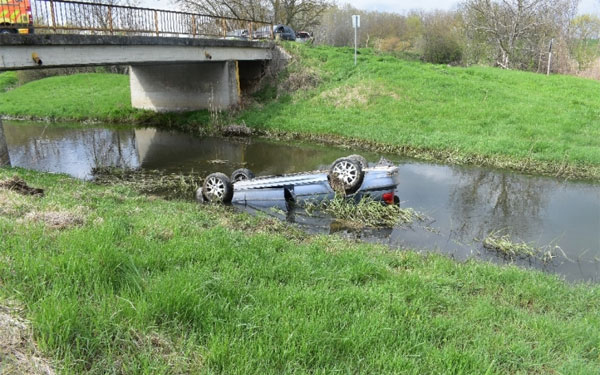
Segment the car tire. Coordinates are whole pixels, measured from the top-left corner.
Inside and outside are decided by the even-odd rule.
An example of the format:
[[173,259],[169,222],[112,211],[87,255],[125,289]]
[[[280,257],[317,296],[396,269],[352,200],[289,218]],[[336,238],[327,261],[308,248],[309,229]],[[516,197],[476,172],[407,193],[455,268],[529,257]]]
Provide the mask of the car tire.
[[358,190],[362,183],[364,177],[364,173],[360,162],[355,159],[347,158],[339,158],[332,163],[328,174],[329,182],[333,190],[337,192],[343,191],[346,194],[351,194]]
[[255,177],[254,173],[250,170],[246,168],[241,168],[236,170],[231,174],[231,178],[230,178],[233,183],[240,181],[249,180],[254,178]]
[[230,180],[225,174],[221,173],[214,173],[207,176],[203,184],[202,193],[205,199],[210,202],[221,203],[230,203],[233,197],[233,185]]
[[348,156],[349,159],[354,159],[358,161],[363,169],[368,168],[368,162],[366,158],[361,155],[355,154]]

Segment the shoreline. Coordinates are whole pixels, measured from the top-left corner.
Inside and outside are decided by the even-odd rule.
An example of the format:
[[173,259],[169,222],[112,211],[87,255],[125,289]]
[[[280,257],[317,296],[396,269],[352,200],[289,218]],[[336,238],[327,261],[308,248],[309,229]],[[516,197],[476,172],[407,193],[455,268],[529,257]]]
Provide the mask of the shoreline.
[[577,165],[566,162],[558,162],[542,161],[531,158],[519,159],[502,155],[471,154],[454,149],[431,149],[406,145],[387,144],[369,140],[334,135],[270,130],[245,126],[240,127],[248,130],[241,135],[231,134],[227,130],[228,126],[215,126],[195,124],[186,124],[182,122],[170,123],[166,126],[155,123],[155,119],[160,119],[163,115],[159,114],[148,119],[108,119],[44,118],[33,116],[10,116],[2,115],[3,120],[19,122],[23,121],[44,123],[75,122],[85,125],[105,124],[114,125],[123,125],[135,127],[154,127],[158,129],[173,130],[196,136],[221,136],[225,137],[252,136],[283,141],[306,141],[321,144],[367,151],[387,153],[402,157],[407,157],[426,162],[436,162],[451,165],[461,165],[494,168],[532,175],[538,175],[565,180],[571,180],[596,183],[600,182],[600,165]]

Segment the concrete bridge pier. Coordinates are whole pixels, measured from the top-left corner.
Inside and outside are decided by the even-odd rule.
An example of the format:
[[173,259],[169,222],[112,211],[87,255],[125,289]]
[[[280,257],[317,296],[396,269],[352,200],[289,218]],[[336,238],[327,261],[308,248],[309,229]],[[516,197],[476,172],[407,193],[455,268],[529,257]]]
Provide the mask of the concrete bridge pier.
[[141,65],[130,65],[130,76],[131,100],[133,108],[146,109],[161,112],[186,111],[203,109],[218,110],[224,110],[240,103],[240,78],[238,61],[231,61],[199,62]]
[[4,134],[4,130],[2,122],[2,120],[0,117],[0,167],[11,166],[6,139]]

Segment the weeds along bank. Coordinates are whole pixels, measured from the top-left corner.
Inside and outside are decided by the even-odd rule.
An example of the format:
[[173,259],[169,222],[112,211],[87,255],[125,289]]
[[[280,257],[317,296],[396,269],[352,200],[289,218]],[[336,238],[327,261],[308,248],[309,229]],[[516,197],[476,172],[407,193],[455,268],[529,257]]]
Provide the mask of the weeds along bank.
[[600,99],[597,94],[600,82],[575,77],[556,75],[550,76],[484,67],[460,68],[406,61],[361,48],[357,67],[353,65],[352,49],[286,44],[286,48],[294,57],[277,82],[269,85],[245,100],[243,109],[226,113],[193,112],[182,114],[157,114],[131,109],[128,78],[124,75],[88,74],[49,78],[32,82],[0,94],[0,113],[10,116],[49,119],[94,119],[175,128],[198,133],[217,132],[221,126],[243,122],[257,133],[268,136],[301,138],[391,152],[424,159],[459,164],[478,164],[570,178],[600,178]]
[[350,242],[331,236],[308,236],[276,220],[236,213],[224,207],[198,205],[187,201],[168,201],[135,193],[128,185],[99,186],[63,176],[0,168],[0,181],[19,175],[32,187],[44,189],[44,196],[28,196],[0,188],[0,301],[19,300],[33,327],[33,336],[40,350],[58,368],[71,373],[141,372],[164,373],[315,373],[348,372],[360,369],[366,373],[582,373],[594,373],[600,365],[599,292],[597,285],[571,285],[544,273],[475,262],[459,263],[438,255],[422,256],[410,251],[392,252],[383,247]]

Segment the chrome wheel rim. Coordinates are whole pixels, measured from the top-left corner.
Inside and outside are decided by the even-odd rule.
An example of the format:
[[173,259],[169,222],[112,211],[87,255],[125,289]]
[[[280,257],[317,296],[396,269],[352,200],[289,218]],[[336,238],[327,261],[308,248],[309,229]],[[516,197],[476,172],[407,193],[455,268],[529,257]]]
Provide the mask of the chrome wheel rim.
[[348,161],[341,161],[335,165],[333,169],[333,172],[342,183],[346,186],[351,186],[355,183],[358,178],[358,170],[356,166],[352,163]]
[[220,179],[216,177],[210,177],[206,183],[206,194],[209,199],[213,200],[217,199],[222,200],[225,194],[225,183]]

